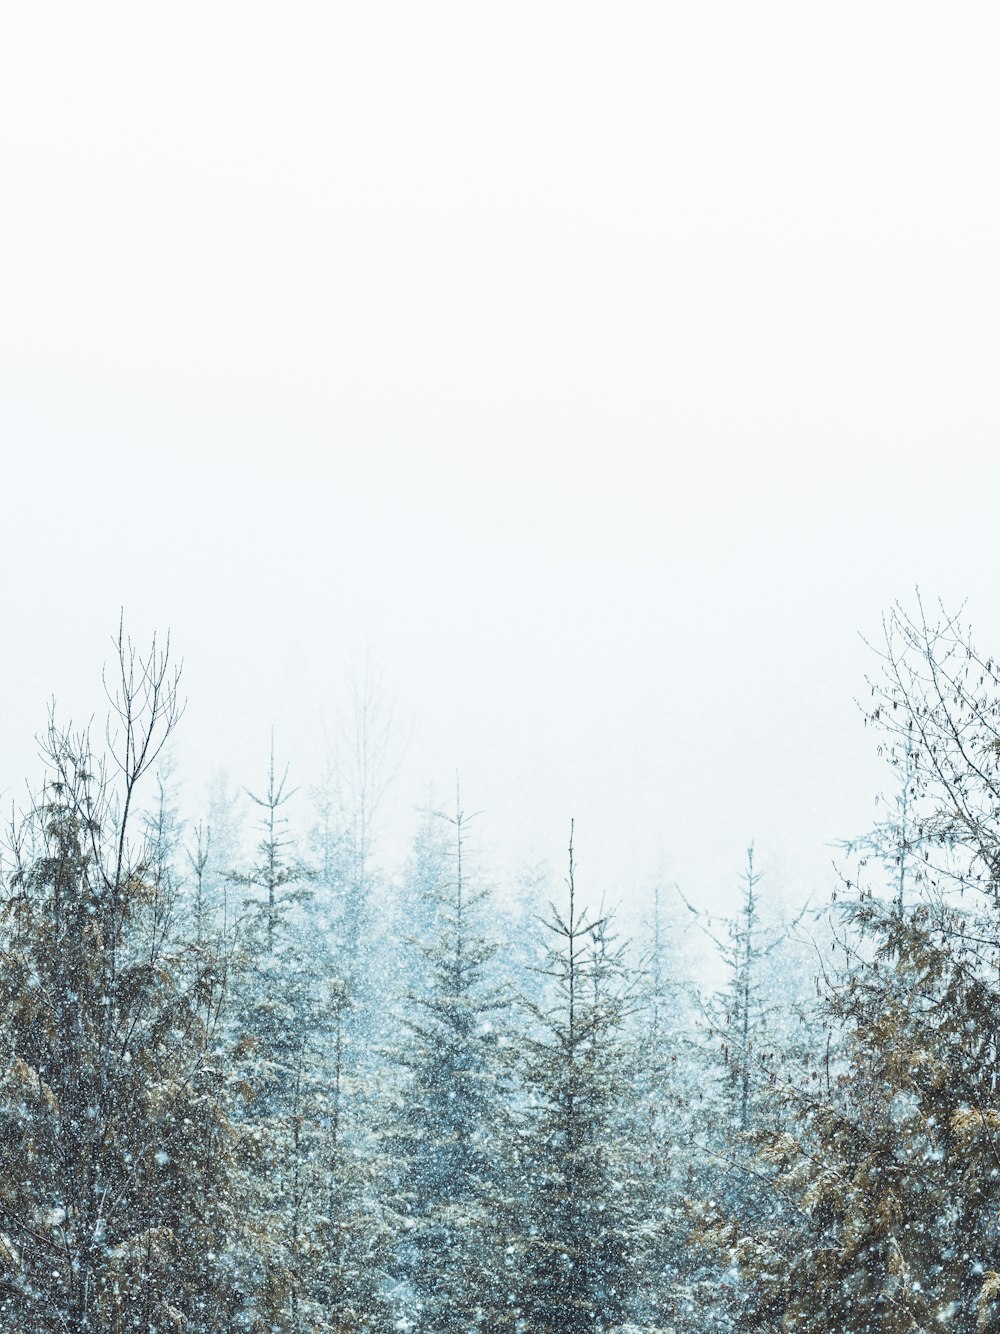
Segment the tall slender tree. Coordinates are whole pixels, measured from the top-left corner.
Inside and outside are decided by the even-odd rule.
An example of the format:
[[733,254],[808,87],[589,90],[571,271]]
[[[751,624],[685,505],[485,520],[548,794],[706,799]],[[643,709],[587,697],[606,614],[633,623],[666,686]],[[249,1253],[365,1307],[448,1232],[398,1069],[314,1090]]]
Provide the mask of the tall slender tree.
[[[247,795],[263,812],[259,825],[261,837],[257,847],[257,861],[250,869],[232,874],[232,879],[248,891],[247,909],[261,921],[263,943],[268,953],[274,952],[277,941],[279,924],[296,904],[302,904],[310,895],[309,884],[314,874],[299,858],[290,855],[291,843],[287,830],[287,817],[281,812],[295,792],[287,790],[288,767],[277,777],[272,729],[267,786],[263,795],[257,795],[246,788]],[[258,899],[253,896],[253,890],[263,891],[263,897]]]
[[481,1329],[495,1297],[496,1242],[493,1211],[497,1172],[495,1141],[499,1088],[496,1017],[503,995],[489,975],[496,947],[482,932],[481,918],[490,891],[468,880],[466,834],[470,822],[456,790],[455,814],[438,816],[453,827],[453,855],[449,873],[427,884],[432,932],[415,942],[427,981],[408,993],[404,1026],[407,1037],[398,1054],[407,1077],[402,1084],[392,1142],[399,1161],[394,1197],[401,1230],[396,1256],[405,1295],[404,1316],[411,1328],[435,1334]]
[[0,1311],[7,1330],[84,1334],[126,1327],[149,1332],[182,1326],[200,1334],[225,1330],[247,1309],[240,1283],[239,1238],[231,1186],[235,1133],[228,1115],[229,1097],[213,1057],[226,975],[218,957],[188,948],[176,937],[175,886],[159,864],[163,850],[137,829],[142,781],[180,718],[179,672],[171,667],[169,643],[141,656],[119,629],[115,678],[108,686],[113,718],[106,764],[95,754],[87,735],[62,730],[51,717],[42,748],[49,772],[42,795],[12,835],[12,866],[0,899],[0,1221],[4,1262],[0,1267]]
[[636,1283],[634,1260],[641,1245],[641,1226],[636,1214],[629,1146],[624,1140],[623,1095],[632,1082],[624,1030],[629,1004],[629,986],[621,950],[612,947],[606,915],[593,918],[578,904],[572,826],[565,909],[552,905],[543,925],[548,941],[542,972],[550,987],[547,1000],[525,1003],[531,1030],[521,1038],[524,1100],[516,1142],[516,1167],[525,1186],[513,1245],[521,1258],[515,1295],[523,1327],[542,1334],[584,1334],[613,1329],[627,1314]]

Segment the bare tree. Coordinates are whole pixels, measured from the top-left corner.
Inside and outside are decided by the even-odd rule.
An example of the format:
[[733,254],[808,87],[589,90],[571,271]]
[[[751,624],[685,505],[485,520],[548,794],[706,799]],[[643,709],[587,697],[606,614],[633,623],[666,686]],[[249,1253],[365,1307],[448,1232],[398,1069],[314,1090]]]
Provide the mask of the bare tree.
[[913,613],[897,603],[883,619],[883,643],[874,649],[880,662],[880,672],[869,679],[870,701],[864,710],[866,724],[879,733],[878,751],[901,776],[906,792],[906,820],[896,827],[897,857],[919,896],[939,902],[952,893],[982,893],[1000,905],[1000,665],[976,650],[970,628],[941,605],[932,618],[918,593]]

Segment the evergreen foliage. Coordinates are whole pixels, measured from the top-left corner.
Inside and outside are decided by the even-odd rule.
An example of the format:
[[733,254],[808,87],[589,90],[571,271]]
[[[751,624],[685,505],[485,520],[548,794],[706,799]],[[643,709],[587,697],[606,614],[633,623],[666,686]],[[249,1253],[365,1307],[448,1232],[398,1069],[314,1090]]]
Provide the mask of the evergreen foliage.
[[524,1104],[516,1139],[516,1165],[525,1189],[515,1244],[519,1253],[518,1304],[523,1327],[544,1334],[581,1334],[611,1329],[625,1317],[635,1281],[635,1266],[641,1235],[626,1144],[621,1143],[622,1098],[631,1081],[630,1053],[623,1033],[630,1000],[622,955],[609,933],[609,916],[590,918],[577,902],[573,842],[570,836],[567,907],[562,912],[553,904],[544,925],[548,939],[543,973],[550,983],[550,997],[541,1003],[526,1002],[534,1029],[523,1037],[522,1079]]
[[731,1219],[715,1218],[703,1235],[727,1251],[745,1283],[747,1327],[880,1334],[945,1327],[963,1334],[999,1329],[996,1272],[1000,1211],[998,1015],[1000,964],[996,823],[1000,808],[1000,684],[992,661],[980,659],[966,630],[948,616],[934,624],[896,608],[887,621],[882,675],[873,682],[869,721],[883,736],[881,747],[905,778],[905,820],[888,822],[867,845],[888,873],[885,897],[866,887],[841,907],[843,968],[825,975],[824,1013],[841,1035],[833,1058],[817,1056],[807,1077],[783,1088],[781,1127],[763,1137],[760,1168],[785,1206],[770,1226],[746,1233]]
[[740,907],[716,937],[723,980],[715,996],[696,1002],[658,900],[639,965],[615,936],[612,915],[581,906],[571,831],[566,903],[550,907],[532,954],[522,904],[499,906],[469,869],[466,813],[424,819],[399,881],[374,871],[373,829],[387,736],[367,695],[360,697],[349,801],[321,797],[305,861],[288,820],[291,793],[271,754],[256,849],[244,853],[234,800],[217,781],[205,820],[186,820],[164,748],[183,711],[168,648],[140,656],[120,631],[106,759],[52,717],[41,746],[48,770],[39,797],[12,824],[0,888],[0,1323],[15,1334],[354,1334],[394,1329],[433,1334],[809,1334],[1000,1333],[1000,672],[953,617],[933,621],[892,611],[867,719],[896,773],[891,815],[848,849],[861,860],[813,929],[814,955],[762,923],[758,868],[748,859]]
[[228,1328],[245,1307],[237,1215],[238,1179],[231,1166],[235,1141],[226,1068],[216,1044],[226,962],[215,951],[177,939],[175,888],[163,869],[163,845],[130,838],[138,787],[179,718],[178,679],[169,666],[169,647],[142,660],[121,634],[117,644],[120,678],[110,696],[118,729],[111,752],[111,775],[98,763],[86,735],[73,736],[51,721],[43,745],[49,772],[44,791],[12,838],[12,865],[0,904],[0,1308],[5,1328],[23,1334],[36,1331],[185,1328],[205,1332]]
[[404,1025],[408,1038],[397,1054],[406,1075],[390,1140],[397,1165],[393,1173],[395,1205],[402,1226],[396,1261],[404,1284],[407,1327],[436,1334],[481,1328],[496,1301],[495,1278],[496,1251],[494,1205],[499,1170],[494,1139],[499,1092],[496,1020],[504,996],[489,976],[497,946],[482,934],[481,921],[490,891],[470,884],[466,870],[466,832],[469,819],[457,798],[455,816],[438,816],[453,826],[454,847],[451,867],[442,868],[424,828],[418,842],[417,870],[448,870],[442,878],[425,879],[428,898],[424,913],[430,932],[415,942],[426,980],[424,986],[409,992]]

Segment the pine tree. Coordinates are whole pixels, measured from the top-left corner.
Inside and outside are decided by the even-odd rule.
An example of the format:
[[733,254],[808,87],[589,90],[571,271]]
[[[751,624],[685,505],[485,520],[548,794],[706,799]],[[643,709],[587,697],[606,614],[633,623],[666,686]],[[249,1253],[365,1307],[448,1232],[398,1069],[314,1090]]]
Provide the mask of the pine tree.
[[429,805],[420,816],[407,859],[393,892],[391,937],[397,940],[412,942],[410,948],[394,951],[393,966],[398,988],[404,992],[423,993],[428,987],[434,968],[426,956],[426,947],[436,940],[440,925],[440,908],[443,889],[454,881],[456,870],[453,819]]
[[1000,1048],[997,1015],[1000,1011],[1000,827],[1000,678],[991,660],[980,658],[967,631],[947,615],[935,624],[895,609],[887,620],[882,675],[872,683],[873,704],[866,720],[880,732],[880,751],[907,775],[907,820],[890,828],[896,874],[877,893],[866,886],[841,906],[840,971],[827,976],[825,1013],[842,1027],[841,1051],[832,1062],[818,1053],[810,1074],[785,1088],[786,1123],[765,1145],[760,1171],[771,1174],[774,1194],[786,1201],[780,1226],[728,1232],[730,1254],[751,1294],[746,1327],[881,1334],[936,1328],[979,1334],[1000,1328],[997,1254],[1000,1249]]
[[318,1329],[331,1334],[358,1334],[385,1329],[390,1317],[384,1293],[386,1276],[392,1268],[392,1232],[379,1191],[390,1168],[379,1148],[376,1132],[377,1114],[373,1087],[358,1078],[346,1058],[347,1018],[350,1000],[345,983],[334,979],[330,987],[323,1065],[323,1089],[317,1100],[319,1141],[314,1158],[314,1211],[312,1220],[310,1298]]
[[760,1170],[772,1173],[772,1190],[787,1202],[780,1225],[746,1231],[729,1224],[730,1257],[739,1265],[750,1293],[745,1326],[767,1328],[780,1315],[785,1327],[816,1334],[833,1326],[847,1334],[894,1334],[906,1330],[943,1327],[965,1334],[998,1328],[989,1278],[1000,1243],[1000,1154],[997,1147],[1000,1059],[992,1029],[1000,990],[954,942],[970,924],[958,915],[940,916],[919,905],[906,910],[868,898],[846,910],[856,943],[847,947],[853,964],[827,994],[827,1011],[844,1028],[843,1057],[832,1067],[817,1060],[810,1077],[784,1089],[785,1126],[765,1137]]
[[519,1259],[516,1294],[522,1327],[538,1334],[583,1334],[613,1329],[626,1316],[635,1286],[634,1256],[641,1239],[641,1225],[633,1210],[636,1195],[628,1144],[623,1142],[622,1096],[632,1081],[623,1030],[630,1002],[621,951],[612,947],[607,917],[590,918],[577,902],[572,831],[569,848],[568,903],[565,912],[552,906],[544,925],[548,941],[543,973],[551,986],[548,1000],[525,1005],[534,1029],[522,1037],[524,1056],[521,1067],[524,1100],[516,1143],[516,1170],[524,1184],[521,1219],[511,1240]]
[[252,1225],[263,1261],[258,1308],[274,1329],[299,1334],[312,1329],[316,1218],[323,1213],[323,1122],[325,1111],[325,1055],[331,1020],[327,961],[299,911],[310,899],[311,870],[295,856],[283,809],[294,793],[287,788],[288,767],[278,776],[272,739],[265,794],[247,793],[262,810],[256,863],[230,878],[248,891],[238,941],[231,1017],[241,1076],[251,1095],[244,1110],[243,1138],[252,1149],[250,1173],[254,1202]]
[[95,755],[86,735],[70,735],[51,718],[43,749],[49,772],[42,795],[12,838],[13,865],[0,902],[0,1224],[0,1310],[6,1330],[85,1333],[123,1328],[151,1331],[183,1326],[200,1334],[224,1330],[247,1308],[239,1284],[239,1231],[234,1209],[232,1157],[236,1140],[226,1079],[215,1058],[219,1009],[226,983],[224,961],[177,939],[174,887],[162,868],[163,847],[131,835],[141,782],[181,715],[177,674],[170,668],[169,645],[141,658],[120,631],[117,644],[119,677],[110,695],[118,731],[112,735],[108,769]]
[[338,938],[340,975],[346,980],[352,999],[350,1022],[356,1050],[363,1044],[372,1048],[386,1036],[380,1029],[382,1007],[377,1003],[391,974],[382,948],[386,943],[379,930],[387,905],[379,901],[384,887],[375,858],[377,821],[393,776],[392,747],[394,706],[386,691],[383,672],[368,656],[351,674],[352,707],[350,717],[341,724],[337,760],[330,773],[331,786],[336,792],[342,834],[338,854],[340,866]]
[[[759,885],[764,874],[755,868],[754,846],[748,847],[738,914],[717,923],[688,904],[716,949],[723,969],[723,984],[704,1005],[721,1070],[722,1138],[738,1143],[759,1127],[766,1118],[768,1102],[766,1085],[773,1080],[779,1004],[775,989],[774,956],[784,946],[802,914],[791,925],[767,929],[762,919]],[[742,1188],[737,1175],[733,1189],[739,1194]]]
[[231,945],[234,937],[234,929],[240,914],[239,895],[235,894],[233,868],[240,859],[240,819],[237,811],[238,793],[230,790],[225,774],[217,773],[210,783],[205,815],[191,826],[183,849],[190,889],[187,905],[190,933],[198,940],[214,937]]
[[379,1328],[383,1315],[379,1294],[387,1233],[377,1203],[370,1139],[361,1131],[360,1112],[366,1097],[347,1058],[350,991],[337,969],[339,951],[329,937],[329,922],[310,913],[314,872],[297,857],[281,810],[293,794],[287,789],[287,767],[279,778],[272,748],[265,795],[251,797],[263,810],[256,864],[230,878],[253,892],[238,935],[238,968],[230,1017],[242,1079],[249,1092],[241,1128],[248,1151],[253,1247],[262,1258],[256,1296],[257,1317],[282,1334],[330,1334]]
[[497,1262],[491,1205],[495,1196],[497,1165],[494,1145],[497,1114],[498,1074],[495,1019],[503,995],[490,980],[490,965],[497,947],[481,934],[480,919],[489,895],[487,888],[471,886],[466,871],[468,817],[457,797],[455,815],[438,817],[453,826],[454,849],[451,873],[427,882],[426,917],[435,925],[416,943],[427,982],[407,995],[406,1040],[397,1057],[408,1075],[398,1095],[398,1109],[390,1140],[399,1165],[394,1173],[394,1206],[399,1219],[398,1272],[404,1285],[407,1328],[439,1334],[484,1328],[495,1297],[494,1270]]
[[705,1155],[706,1117],[718,1107],[718,1098],[707,1088],[705,1050],[698,1036],[696,991],[684,956],[682,923],[668,911],[664,895],[657,886],[643,936],[642,968],[636,990],[636,1008],[628,1030],[637,1050],[635,1085],[625,1112],[641,1169],[634,1207],[644,1215],[644,1242],[637,1280],[636,1314],[646,1326],[667,1327],[679,1334],[727,1327],[712,1320],[704,1298],[716,1279],[703,1254],[690,1245],[690,1201],[710,1197],[716,1181],[713,1161]]
[[[267,787],[262,797],[246,789],[247,796],[264,811],[260,823],[261,838],[257,846],[258,860],[252,868],[232,874],[231,879],[248,890],[247,908],[258,920],[251,924],[251,930],[269,955],[276,949],[279,925],[284,923],[293,908],[311,897],[308,885],[314,877],[312,871],[298,858],[289,858],[290,842],[286,832],[287,818],[279,813],[295,793],[287,790],[288,765],[279,779],[276,774],[273,730],[272,730]],[[253,890],[263,890],[263,897],[258,899],[253,896]]]

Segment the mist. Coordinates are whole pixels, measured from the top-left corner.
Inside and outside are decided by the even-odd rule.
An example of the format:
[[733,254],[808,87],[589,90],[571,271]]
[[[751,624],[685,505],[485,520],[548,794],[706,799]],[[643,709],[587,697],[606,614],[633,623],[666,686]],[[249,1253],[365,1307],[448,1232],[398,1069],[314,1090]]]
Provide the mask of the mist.
[[989,6],[766,6],[404,6],[174,7],[168,19],[121,6],[32,7],[10,17],[2,58],[0,140],[3,167],[0,434],[4,447],[2,788],[20,791],[50,696],[76,720],[103,710],[100,675],[122,607],[135,638],[168,631],[184,661],[189,710],[175,742],[192,806],[217,767],[250,786],[265,765],[271,731],[302,788],[318,780],[366,660],[380,673],[399,735],[390,824],[408,833],[414,809],[461,780],[501,872],[562,853],[569,818],[578,820],[581,876],[617,899],[664,877],[709,900],[728,894],[750,839],[794,895],[829,885],[833,843],[869,825],[883,777],[856,710],[885,608],[914,594],[967,607],[984,643],[997,632],[993,577],[998,192],[991,162],[997,20]]

